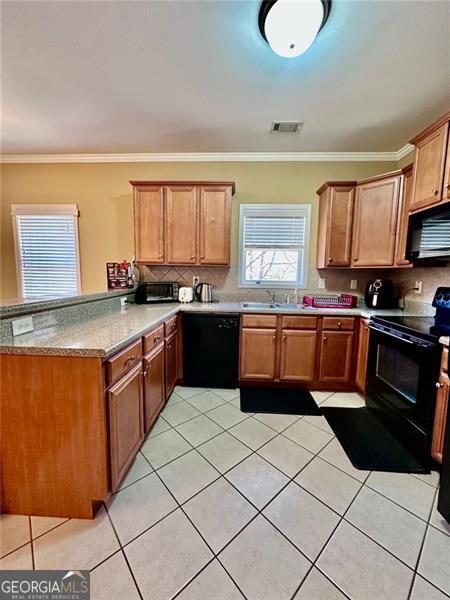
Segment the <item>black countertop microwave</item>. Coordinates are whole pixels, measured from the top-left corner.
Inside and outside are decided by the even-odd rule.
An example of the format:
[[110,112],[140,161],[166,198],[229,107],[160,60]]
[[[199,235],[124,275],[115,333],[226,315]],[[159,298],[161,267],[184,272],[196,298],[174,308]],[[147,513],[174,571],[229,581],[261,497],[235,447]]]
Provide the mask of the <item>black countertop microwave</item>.
[[174,302],[178,301],[179,284],[176,282],[146,282],[140,284],[137,289],[136,292],[135,300],[137,304],[157,303],[164,302]]
[[450,261],[450,208],[448,204],[446,206],[437,208],[414,215],[410,218],[409,245],[409,254],[412,259],[440,259]]

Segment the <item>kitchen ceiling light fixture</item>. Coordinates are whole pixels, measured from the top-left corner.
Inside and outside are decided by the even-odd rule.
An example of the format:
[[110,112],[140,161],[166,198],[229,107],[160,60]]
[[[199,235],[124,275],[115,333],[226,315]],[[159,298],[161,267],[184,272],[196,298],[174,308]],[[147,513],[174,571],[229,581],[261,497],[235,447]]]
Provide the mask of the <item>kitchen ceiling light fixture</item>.
[[283,57],[293,58],[299,56],[308,49],[327,20],[331,9],[331,0],[263,0],[259,14],[259,28],[262,35],[275,53]]

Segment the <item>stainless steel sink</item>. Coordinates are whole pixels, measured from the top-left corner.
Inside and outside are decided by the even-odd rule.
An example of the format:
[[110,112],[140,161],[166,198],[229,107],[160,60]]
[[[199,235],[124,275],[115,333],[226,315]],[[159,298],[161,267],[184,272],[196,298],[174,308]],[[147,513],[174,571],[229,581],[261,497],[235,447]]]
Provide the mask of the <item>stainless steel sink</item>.
[[245,303],[241,303],[241,307],[245,308],[258,309],[278,308],[280,306],[277,304],[272,303],[252,302],[243,302]]
[[318,310],[315,308],[310,306],[306,306],[302,304],[294,304],[274,303],[252,302],[244,302],[240,304],[242,308],[257,309],[263,309],[296,310],[304,309],[313,310]]

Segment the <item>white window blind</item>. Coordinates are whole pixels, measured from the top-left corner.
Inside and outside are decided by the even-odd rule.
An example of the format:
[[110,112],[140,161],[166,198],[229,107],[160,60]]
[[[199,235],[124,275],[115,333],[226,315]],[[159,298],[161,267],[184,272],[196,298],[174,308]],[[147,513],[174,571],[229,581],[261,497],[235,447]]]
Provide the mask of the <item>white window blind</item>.
[[297,287],[306,287],[307,256],[311,209],[310,205],[242,205],[240,215],[240,285],[244,287],[262,286]]
[[75,205],[13,205],[12,209],[15,237],[17,268],[21,294],[23,298],[77,294],[80,290],[77,209]]

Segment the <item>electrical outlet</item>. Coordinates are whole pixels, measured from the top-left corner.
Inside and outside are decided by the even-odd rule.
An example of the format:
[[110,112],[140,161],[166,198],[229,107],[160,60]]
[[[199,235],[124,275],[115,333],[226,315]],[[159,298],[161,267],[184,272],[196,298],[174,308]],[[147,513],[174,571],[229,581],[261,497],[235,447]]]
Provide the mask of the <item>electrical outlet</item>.
[[120,300],[120,304],[121,308],[125,308],[127,304],[127,300],[126,297],[121,297]]
[[357,282],[358,284],[357,280],[352,279],[350,282],[350,289],[352,290],[356,290],[357,288]]
[[16,336],[30,332],[34,330],[33,323],[33,317],[25,317],[25,318],[14,320],[12,322],[12,328],[13,336]]
[[415,294],[420,295],[422,294],[423,281],[421,280],[417,280],[415,283],[415,287],[416,289],[414,291]]
[[322,278],[319,278],[318,281],[318,289],[325,289],[326,287],[326,280]]
[[199,276],[195,275],[194,275],[192,279],[192,282],[194,289],[197,284],[198,284],[200,279]]

